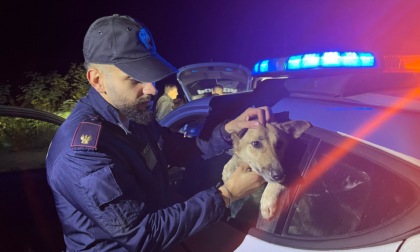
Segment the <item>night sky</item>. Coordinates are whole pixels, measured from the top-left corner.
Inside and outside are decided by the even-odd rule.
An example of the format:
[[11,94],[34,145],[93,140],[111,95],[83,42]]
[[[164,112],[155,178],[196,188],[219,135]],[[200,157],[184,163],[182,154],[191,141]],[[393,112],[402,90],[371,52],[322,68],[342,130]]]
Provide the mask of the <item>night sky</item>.
[[240,63],[249,68],[259,59],[286,55],[292,53],[310,52],[324,50],[360,50],[389,53],[420,53],[420,1],[416,0],[213,0],[130,0],[72,1],[62,0],[60,1],[8,1],[1,3],[2,15],[0,16],[1,34],[0,45],[2,64],[0,83],[16,79],[28,70],[46,73],[51,71],[66,72],[71,63],[83,63],[82,43],[85,32],[91,23],[99,17],[116,13],[130,15],[139,19],[148,26],[152,33],[159,53],[178,68],[188,64],[210,61],[220,61]]

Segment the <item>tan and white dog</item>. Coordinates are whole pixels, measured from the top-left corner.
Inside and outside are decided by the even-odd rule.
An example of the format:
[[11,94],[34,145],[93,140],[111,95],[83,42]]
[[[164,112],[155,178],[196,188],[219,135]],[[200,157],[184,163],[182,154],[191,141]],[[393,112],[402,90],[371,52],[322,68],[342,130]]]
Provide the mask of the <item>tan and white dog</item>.
[[277,211],[277,199],[284,186],[280,183],[284,182],[285,176],[281,161],[283,159],[286,148],[290,140],[299,138],[311,125],[305,121],[289,121],[281,123],[272,122],[254,129],[249,129],[239,134],[232,134],[233,146],[233,156],[224,167],[222,174],[222,179],[225,183],[236,168],[238,163],[243,162],[248,163],[252,170],[259,174],[268,182],[261,197],[260,206],[261,215],[268,220],[272,219],[275,215]]

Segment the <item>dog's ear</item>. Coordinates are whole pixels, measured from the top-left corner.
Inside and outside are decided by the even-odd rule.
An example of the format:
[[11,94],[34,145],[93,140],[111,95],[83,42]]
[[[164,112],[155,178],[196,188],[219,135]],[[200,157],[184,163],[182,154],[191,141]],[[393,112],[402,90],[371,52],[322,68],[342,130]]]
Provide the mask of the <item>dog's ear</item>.
[[248,129],[244,129],[239,132],[237,133],[232,133],[231,136],[232,141],[234,148],[238,148],[239,146],[240,139],[246,134],[247,130]]
[[311,127],[311,124],[308,122],[306,121],[297,120],[293,121],[290,121],[282,123],[275,123],[274,125],[280,129],[284,131],[296,139],[300,137],[307,129]]
[[246,129],[242,129],[239,133],[238,131],[237,136],[241,139],[246,133],[248,129],[244,128]]
[[231,136],[232,142],[234,149],[238,147],[239,145],[240,138],[238,134],[236,133],[232,133]]
[[279,113],[274,113],[271,118],[270,121],[271,122],[283,123],[284,122],[290,121],[289,114],[289,112],[288,111],[284,111]]

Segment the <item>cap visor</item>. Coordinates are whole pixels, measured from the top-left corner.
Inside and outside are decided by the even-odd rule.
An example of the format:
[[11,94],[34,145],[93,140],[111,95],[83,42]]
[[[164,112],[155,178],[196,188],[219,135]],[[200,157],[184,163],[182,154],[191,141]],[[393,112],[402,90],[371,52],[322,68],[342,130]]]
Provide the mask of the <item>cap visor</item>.
[[155,54],[138,60],[122,63],[116,63],[115,65],[121,70],[133,78],[139,81],[144,82],[155,82],[160,80],[172,74],[177,72],[177,69],[158,54]]

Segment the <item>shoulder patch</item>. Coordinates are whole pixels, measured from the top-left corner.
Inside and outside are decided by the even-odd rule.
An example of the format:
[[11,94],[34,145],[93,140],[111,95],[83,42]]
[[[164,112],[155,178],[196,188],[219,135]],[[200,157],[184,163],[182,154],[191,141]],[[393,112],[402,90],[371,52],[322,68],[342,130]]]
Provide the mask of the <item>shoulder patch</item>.
[[76,130],[72,140],[71,147],[80,147],[96,149],[98,144],[98,141],[102,126],[100,123],[85,122],[81,122],[78,126]]

